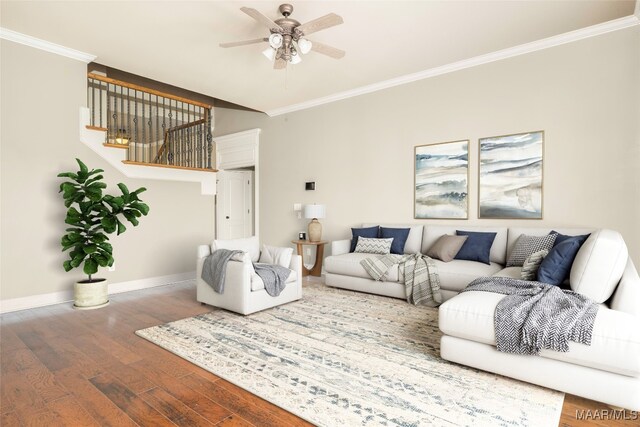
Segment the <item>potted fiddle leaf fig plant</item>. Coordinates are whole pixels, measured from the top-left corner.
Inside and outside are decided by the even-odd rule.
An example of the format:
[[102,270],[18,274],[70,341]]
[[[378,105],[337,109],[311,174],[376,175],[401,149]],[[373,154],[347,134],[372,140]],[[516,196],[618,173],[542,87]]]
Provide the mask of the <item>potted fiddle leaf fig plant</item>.
[[62,251],[69,251],[69,258],[62,264],[66,272],[81,266],[88,278],[74,283],[74,309],[90,309],[103,307],[109,304],[108,295],[108,284],[106,278],[94,278],[100,267],[109,267],[114,265],[113,248],[109,241],[109,234],[116,232],[118,236],[127,230],[123,222],[124,218],[135,227],[139,224],[138,218],[148,215],[149,208],[138,196],[146,188],[139,188],[131,193],[123,182],[118,184],[121,194],[117,196],[102,193],[108,187],[103,181],[102,169],[89,169],[81,160],[76,159],[80,169],[76,172],[63,172],[57,176],[68,179],[59,186],[67,209],[65,221],[69,226],[61,240]]

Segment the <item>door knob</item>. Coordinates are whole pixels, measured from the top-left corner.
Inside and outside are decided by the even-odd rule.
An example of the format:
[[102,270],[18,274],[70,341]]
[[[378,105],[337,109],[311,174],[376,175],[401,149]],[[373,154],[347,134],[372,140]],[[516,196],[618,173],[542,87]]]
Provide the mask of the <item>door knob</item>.
[[227,216],[224,218],[228,219],[231,217]]

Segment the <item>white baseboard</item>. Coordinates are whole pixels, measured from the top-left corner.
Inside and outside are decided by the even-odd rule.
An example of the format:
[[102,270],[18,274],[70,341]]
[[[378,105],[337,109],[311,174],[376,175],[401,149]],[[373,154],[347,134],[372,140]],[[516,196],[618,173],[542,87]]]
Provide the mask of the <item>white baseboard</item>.
[[[71,290],[57,292],[10,299],[0,301],[0,314],[63,303],[73,301],[73,291]],[[109,284],[109,295],[125,292],[133,291],[171,284],[184,281],[195,279],[195,271],[190,272],[174,274],[173,275],[161,276]]]

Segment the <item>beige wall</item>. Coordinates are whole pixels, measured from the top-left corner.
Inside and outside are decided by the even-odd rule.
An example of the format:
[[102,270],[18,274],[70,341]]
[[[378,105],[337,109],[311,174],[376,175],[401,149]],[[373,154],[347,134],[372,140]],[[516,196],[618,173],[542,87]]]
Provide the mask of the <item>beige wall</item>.
[[58,172],[76,169],[74,158],[78,157],[91,167],[103,169],[111,192],[118,191],[115,183],[124,182],[131,188],[147,187],[148,191],[141,196],[152,210],[136,228],[129,225],[126,234],[112,237],[117,269],[113,272],[102,271],[97,275],[108,278],[113,283],[191,271],[195,270],[195,251],[198,244],[210,241],[213,235],[214,220],[213,197],[200,195],[200,184],[131,179],[122,175],[79,141],[78,121],[79,107],[86,104],[86,64],[3,40],[1,46],[1,212],[0,298],[4,300],[71,289],[74,281],[83,277],[81,269],[65,273],[61,265],[66,256],[60,252],[59,240],[65,229],[64,219],[65,209],[58,191]]
[[[261,241],[284,246],[306,227],[306,220],[297,220],[291,206],[296,202],[326,204],[328,217],[323,220],[324,238],[330,240],[350,237],[349,227],[365,222],[448,223],[444,221],[413,220],[413,148],[417,145],[470,138],[470,220],[454,222],[458,226],[473,225],[564,226],[606,227],[619,230],[627,241],[636,263],[640,265],[640,96],[640,28],[636,27],[561,46],[273,118],[263,114],[217,109],[216,134],[221,135],[256,127],[262,128],[260,147],[260,219]],[[478,138],[542,129],[546,132],[544,166],[544,220],[499,221],[477,219],[477,166]],[[304,181],[316,181],[316,192],[304,192]]]

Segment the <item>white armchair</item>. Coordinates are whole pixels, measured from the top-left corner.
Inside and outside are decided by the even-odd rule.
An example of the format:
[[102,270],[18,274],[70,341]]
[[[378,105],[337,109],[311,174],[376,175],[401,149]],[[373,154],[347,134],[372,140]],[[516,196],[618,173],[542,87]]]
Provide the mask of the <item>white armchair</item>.
[[[211,246],[205,245],[199,245],[197,255],[197,301],[245,315],[297,300],[302,297],[302,257],[293,253],[289,267],[291,273],[286,281],[286,285],[278,297],[268,295],[260,278],[255,272],[252,263],[258,261],[259,253],[259,243],[256,237],[251,238],[222,241],[214,241]],[[204,260],[214,250],[219,248],[244,250],[242,261],[231,260],[227,263],[224,293],[218,294],[201,277]]]

